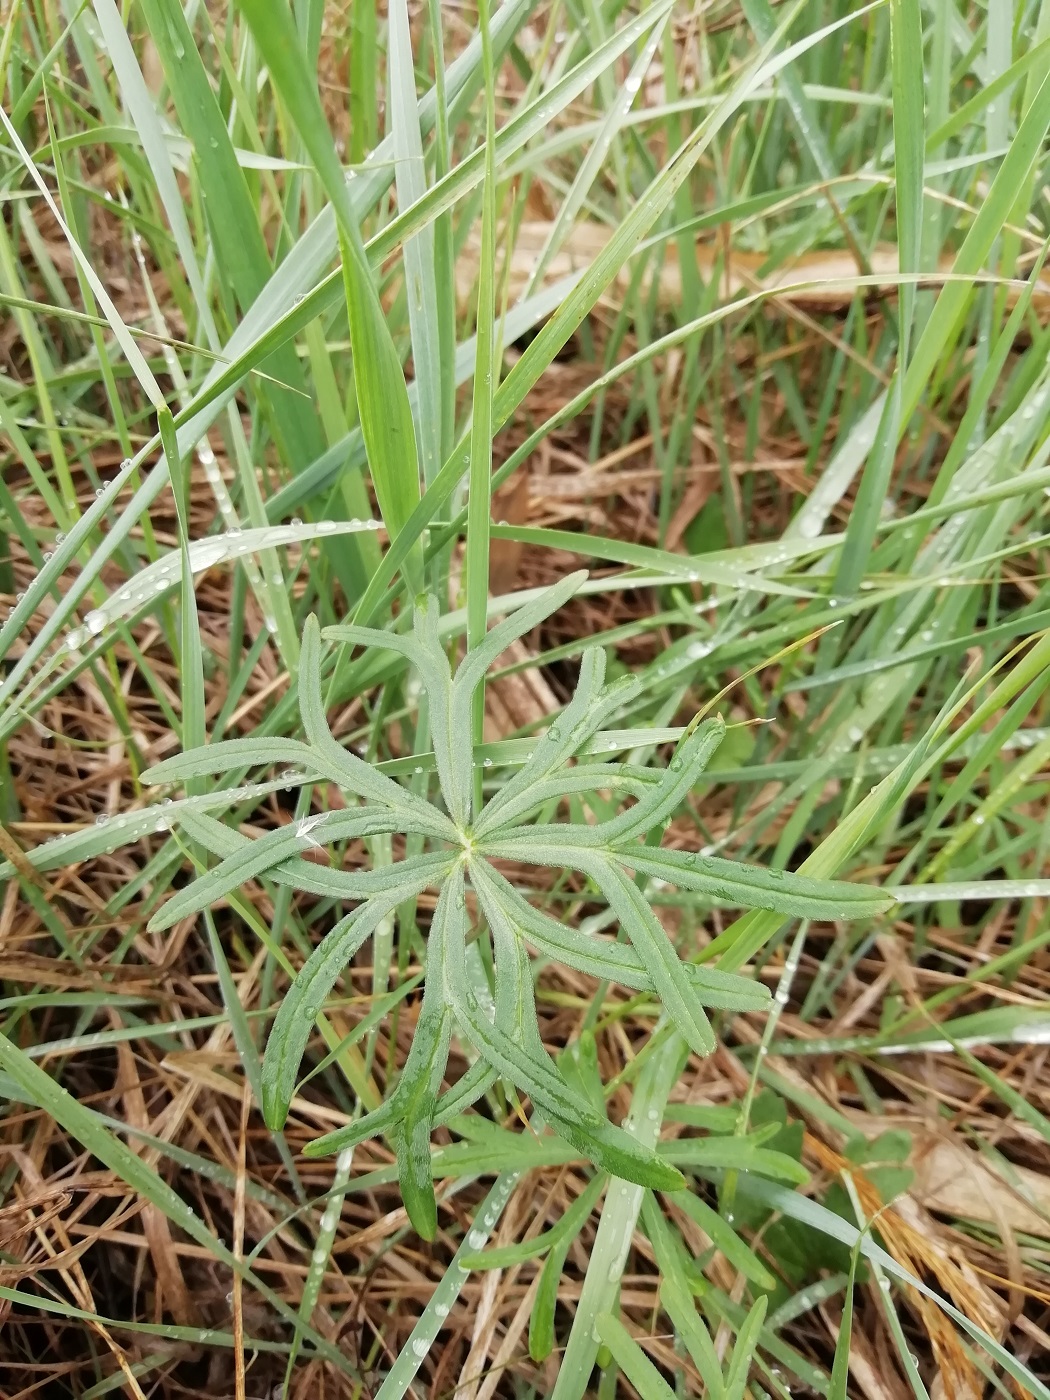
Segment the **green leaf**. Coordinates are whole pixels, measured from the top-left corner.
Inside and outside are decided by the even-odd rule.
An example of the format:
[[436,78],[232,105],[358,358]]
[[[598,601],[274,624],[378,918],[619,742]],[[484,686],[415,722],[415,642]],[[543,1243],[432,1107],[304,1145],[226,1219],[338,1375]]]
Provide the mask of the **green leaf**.
[[528,760],[488,803],[476,824],[476,835],[480,838],[499,830],[527,811],[534,800],[533,795],[553,771],[572,757],[616,709],[629,702],[641,687],[637,677],[624,678],[603,690],[606,661],[605,653],[598,649],[589,649],[582,659],[577,687],[572,700],[538,740]]
[[433,915],[427,949],[427,974],[422,1004],[407,1058],[394,1093],[401,1121],[395,1139],[402,1196],[411,1221],[423,1239],[434,1239],[438,1216],[433,1186],[430,1138],[439,1093],[448,1058],[452,1025],[446,981],[446,946],[450,937],[455,937],[455,924],[461,920],[460,908],[463,897],[462,865],[458,863],[450,877],[445,881]]
[[751,1365],[756,1351],[767,1308],[767,1297],[763,1293],[754,1303],[737,1335],[732,1357],[725,1376],[725,1400],[743,1400],[747,1392],[747,1383]]
[[[230,290],[242,311],[250,314],[273,274],[259,214],[233,147],[230,134],[198,46],[179,0],[141,0],[141,10],[164,71],[181,127],[191,144],[193,163],[201,189],[221,285]],[[273,418],[274,430],[284,460],[299,468],[321,451],[322,439],[307,395],[306,382],[293,345],[281,342],[267,350],[264,396]],[[204,431],[203,427],[179,446],[186,454]]]
[[667,1013],[680,1033],[696,1054],[705,1055],[712,1054],[717,1044],[712,1029],[668,934],[659,923],[637,885],[613,864],[591,859],[583,868],[593,878],[619,920],[627,936],[647,971]]
[[708,1394],[708,1400],[722,1400],[723,1380],[721,1366],[706,1327],[697,1314],[692,1299],[695,1276],[691,1278],[687,1272],[689,1263],[683,1241],[672,1225],[661,1204],[652,1192],[647,1192],[641,1203],[641,1214],[645,1230],[651,1242],[660,1274],[660,1302],[674,1323],[697,1367]]
[[677,1139],[663,1144],[661,1152],[665,1159],[683,1167],[705,1172],[729,1170],[756,1174],[801,1185],[809,1180],[809,1173],[801,1164],[787,1154],[764,1148],[756,1144],[755,1137],[760,1141],[765,1141],[766,1134],[758,1134],[752,1137],[716,1137]]
[[551,1250],[544,1264],[529,1321],[528,1346],[530,1356],[537,1364],[545,1361],[552,1353],[555,1341],[554,1326],[557,1296],[571,1242],[567,1240]]
[[441,646],[439,634],[439,611],[437,601],[432,595],[417,599],[414,614],[414,626],[419,655],[419,670],[427,691],[430,710],[430,722],[436,763],[443,796],[453,823],[461,830],[468,823],[472,797],[473,747],[470,727],[457,729],[454,723],[453,685],[449,661]]
[[[418,409],[416,441],[418,457],[426,484],[432,480],[441,466],[443,401],[442,330],[439,312],[437,271],[435,257],[435,228],[429,223],[404,242],[403,253],[406,291]],[[388,112],[395,157],[395,176],[399,209],[405,210],[427,195],[427,182],[415,87],[415,70],[407,0],[392,0],[388,7]]]
[[[439,884],[448,872],[450,860],[446,851],[407,857],[404,861],[359,871],[330,867],[297,857],[293,857],[266,871],[267,878],[294,889],[335,900],[361,900],[399,888],[407,875],[422,876],[429,870],[431,884]],[[252,846],[254,840],[197,810],[179,814],[176,821],[189,837],[211,853],[225,859]]]
[[[420,498],[419,474],[411,409],[399,357],[384,316],[334,143],[321,103],[315,74],[309,72],[289,7],[266,0],[238,0],[268,66],[271,81],[285,103],[329,197],[339,223],[344,283],[350,326],[354,374],[361,428],[377,497],[392,540],[396,538]],[[414,549],[405,561],[411,586],[418,587],[422,579],[420,553]]]
[[609,821],[588,829],[576,837],[600,846],[617,846],[640,837],[676,812],[683,804],[721,743],[725,733],[725,722],[718,716],[704,722],[684,738],[674,753],[668,769],[652,792],[642,799],[632,808]]
[[388,810],[376,808],[355,808],[349,810],[317,813],[269,832],[243,847],[185,888],[176,892],[153,917],[148,926],[151,931],[162,930],[185,918],[211,906],[244,883],[305,850],[319,847],[322,843],[391,832],[401,829],[400,823]]
[[[627,945],[584,932],[570,924],[561,923],[533,907],[498,871],[480,859],[472,861],[472,881],[489,922],[500,913],[510,918],[520,931],[542,954],[595,977],[640,990],[654,990],[653,979],[636,951]],[[719,1009],[742,1011],[766,1009],[772,997],[767,987],[749,978],[691,964],[681,964],[695,996],[703,1004]]]
[[335,740],[328,725],[321,689],[320,664],[320,629],[316,617],[310,615],[304,628],[300,661],[299,696],[303,725],[311,748],[322,756],[332,770],[343,774],[338,780],[340,786],[366,799],[404,812],[413,829],[441,839],[456,839],[455,828],[426,801],[378,771],[356,755],[349,752]]
[[605,1121],[588,1102],[571,1090],[548,1057],[540,1058],[505,1033],[500,1026],[488,1020],[471,989],[460,984],[449,987],[458,1021],[466,1037],[500,1074],[526,1093],[547,1116],[596,1130]]
[[587,1222],[608,1180],[604,1174],[598,1174],[590,1180],[575,1201],[570,1205],[556,1225],[532,1238],[519,1243],[464,1256],[461,1260],[462,1266],[474,1270],[482,1270],[511,1267],[564,1245],[568,1246]]
[[325,999],[351,957],[372,933],[380,921],[406,899],[421,892],[430,882],[429,875],[422,879],[406,878],[404,884],[391,893],[373,898],[340,920],[312,953],[281,1003],[267,1043],[262,1070],[264,1117],[271,1128],[278,1129],[283,1126],[294,1091],[297,1072],[317,1016]]
[[776,1286],[776,1279],[722,1216],[698,1196],[690,1192],[676,1194],[675,1201],[695,1222],[735,1269],[761,1288],[771,1290]]
[[702,893],[718,903],[770,910],[793,917],[828,921],[872,918],[894,906],[894,894],[843,881],[823,880],[779,870],[768,870],[738,862],[676,850],[638,847],[616,851],[616,857],[639,872],[661,879],[682,889]]
[[603,1119],[598,1127],[580,1124],[579,1120],[569,1120],[545,1109],[545,1114],[555,1132],[585,1157],[612,1176],[653,1190],[676,1191],[684,1188],[685,1180],[677,1168],[622,1129]]
[[909,422],[930,379],[954,342],[968,303],[973,294],[973,277],[980,272],[1010,215],[1016,192],[1027,178],[1041,151],[1050,122],[1050,78],[1049,74],[1043,80],[1025,114],[991,184],[980,203],[974,220],[954,260],[951,280],[941,289],[932,312],[923,327],[903,384],[902,424]]
[[847,1400],[854,1308],[854,1294],[859,1254],[856,1245],[851,1253],[850,1268],[844,1296],[844,1301],[835,1350],[827,1400]]
[[643,1400],[675,1400],[675,1394],[624,1326],[609,1313],[598,1315],[595,1321],[595,1330],[602,1343],[608,1348],[619,1367]]
[[627,987],[649,989],[653,983],[637,954],[627,946],[584,933],[570,924],[561,924],[530,905],[499,872],[482,860],[474,860],[471,869],[471,878],[483,910],[491,925],[494,918],[509,917],[529,940],[545,954],[589,975],[610,980]]
[[660,1299],[696,1366],[706,1387],[708,1400],[724,1400],[724,1381],[719,1360],[709,1333],[698,1313],[691,1297],[676,1279],[665,1279],[660,1284]]
[[[177,754],[147,769],[142,775],[142,782],[148,786],[182,782],[188,778],[226,772],[236,769],[284,764],[294,765],[298,768],[316,764],[317,755],[308,745],[293,739],[264,736],[253,736],[223,741]],[[324,775],[336,781],[336,770],[325,767]]]
[[475,830],[475,839],[483,839],[499,833],[509,833],[537,808],[577,794],[605,791],[641,798],[649,795],[654,785],[652,775],[645,777],[625,765],[604,763],[576,763],[570,767],[561,769],[555,776],[533,783],[510,804],[503,807],[497,818],[486,822],[485,817],[491,805],[485,808]]
[[303,1152],[307,1158],[318,1158],[351,1148],[362,1142],[394,1129],[399,1122],[400,1106],[393,1094],[377,1108],[348,1124],[305,1144]]
[[576,593],[588,576],[582,570],[568,575],[558,583],[542,590],[539,595],[524,603],[486,633],[481,641],[472,646],[457,669],[453,684],[453,714],[457,719],[467,711],[471,697],[489,669],[509,646],[556,612]]
[[[478,0],[477,10],[485,80],[484,133],[485,174],[481,194],[480,261],[478,271],[476,355],[470,427],[467,527],[464,561],[468,655],[485,640],[489,596],[492,483],[493,409],[494,380],[498,383],[503,358],[497,347],[501,328],[495,327],[497,194],[495,96],[497,77],[491,42],[490,0]],[[469,687],[470,714],[467,721],[472,746],[479,746],[484,740],[484,666],[474,685]],[[473,774],[473,800],[480,807],[482,796],[481,774]],[[453,734],[465,732],[457,729],[454,717]]]
[[[897,234],[899,267],[902,274],[918,273],[921,269],[925,142],[925,80],[923,66],[923,34],[920,0],[890,0],[890,15]],[[915,285],[905,279],[899,288],[900,310],[898,320],[900,339],[899,358],[902,365],[907,364],[915,297]]]

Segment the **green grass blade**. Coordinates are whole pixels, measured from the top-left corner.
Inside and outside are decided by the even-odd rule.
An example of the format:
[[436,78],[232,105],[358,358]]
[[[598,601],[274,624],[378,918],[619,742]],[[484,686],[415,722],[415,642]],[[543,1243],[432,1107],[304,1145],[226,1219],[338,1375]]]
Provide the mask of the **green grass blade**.
[[[420,497],[419,472],[411,410],[401,364],[381,306],[342,169],[319,97],[316,80],[308,68],[290,11],[283,5],[272,6],[265,0],[239,0],[268,66],[272,82],[286,105],[334,209],[339,224],[344,286],[349,314],[358,410],[374,486],[392,540],[407,521]],[[411,588],[418,588],[422,579],[418,551],[405,559]]]

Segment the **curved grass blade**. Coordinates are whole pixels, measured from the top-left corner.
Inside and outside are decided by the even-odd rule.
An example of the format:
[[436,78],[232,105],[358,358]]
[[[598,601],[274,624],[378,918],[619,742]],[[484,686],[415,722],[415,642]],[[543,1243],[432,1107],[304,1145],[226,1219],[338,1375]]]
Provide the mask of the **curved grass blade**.
[[566,1239],[551,1249],[544,1264],[529,1321],[528,1346],[530,1357],[539,1364],[546,1360],[553,1352],[555,1341],[555,1314],[558,1292],[565,1264],[572,1241]]
[[[377,497],[392,539],[396,537],[420,499],[419,471],[411,409],[399,356],[390,333],[361,238],[358,222],[318,91],[316,77],[309,72],[290,8],[263,0],[239,0],[267,65],[272,83],[284,101],[330,199],[339,225],[345,291],[350,324],[353,368],[362,433]],[[405,563],[411,586],[418,587],[422,579],[420,551],[414,547]]]
[[[191,574],[205,572],[223,563],[238,563],[257,553],[273,547],[371,531],[372,523],[360,521],[322,521],[305,524],[281,524],[245,529],[235,529],[190,542],[188,546],[188,566]],[[89,636],[93,638],[122,619],[133,617],[139,609],[156,602],[181,583],[186,567],[182,550],[165,553],[135,574],[87,615],[84,628],[70,633],[66,644],[71,650],[81,648]]]

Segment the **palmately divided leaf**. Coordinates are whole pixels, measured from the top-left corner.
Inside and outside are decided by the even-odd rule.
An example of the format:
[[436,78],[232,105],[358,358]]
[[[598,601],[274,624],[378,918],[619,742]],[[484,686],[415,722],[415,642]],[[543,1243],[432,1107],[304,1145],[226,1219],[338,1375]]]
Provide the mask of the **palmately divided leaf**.
[[[293,857],[266,871],[266,877],[277,883],[324,898],[353,901],[368,898],[398,887],[407,879],[431,872],[432,883],[438,884],[449,868],[450,858],[445,851],[408,857],[403,861],[366,870],[346,870],[323,865],[297,857]],[[222,860],[253,845],[252,839],[204,813],[190,811],[178,816],[178,826],[192,840]]]
[[184,889],[175,893],[152,918],[148,926],[150,931],[164,930],[182,919],[209,907],[246,882],[307,849],[314,848],[326,842],[392,832],[402,828],[387,808],[364,808],[315,814],[263,835],[224,860]]
[[148,786],[185,781],[185,779],[230,771],[234,769],[287,764],[310,770],[334,780],[336,775],[328,768],[320,769],[316,765],[319,757],[302,741],[284,738],[249,737],[226,740],[176,754],[149,768],[142,775],[142,782]]
[[640,873],[647,874],[685,890],[702,893],[718,903],[740,907],[771,910],[792,917],[829,921],[873,918],[894,906],[893,894],[845,881],[819,879],[677,850],[633,847],[616,850],[617,858]]
[[659,923],[637,885],[611,862],[593,859],[582,867],[594,880],[606,898],[650,976],[668,1014],[687,1043],[697,1054],[708,1055],[714,1051],[716,1043],[713,1031],[682,963],[667,933]]
[[640,799],[649,793],[653,784],[628,769],[626,765],[594,763],[576,765],[563,769],[554,776],[534,783],[513,802],[505,806],[494,821],[479,823],[476,832],[478,840],[512,832],[516,826],[540,807],[574,795],[598,791],[622,794]]
[[586,827],[576,825],[572,829],[573,844],[595,847],[618,847],[644,835],[679,809],[694,786],[724,737],[725,723],[719,716],[704,722],[691,734],[682,740],[660,782],[640,799],[635,806],[608,821]]
[[440,643],[438,606],[432,595],[417,598],[413,614],[414,631],[411,638],[395,633],[356,626],[334,626],[325,629],[324,636],[333,641],[365,646],[380,646],[398,652],[416,667],[427,695],[435,761],[441,790],[453,822],[464,826],[469,810],[472,752],[468,750],[465,760],[453,740],[451,725],[452,676],[449,661]]
[[335,739],[328,725],[321,690],[320,665],[320,630],[316,617],[310,615],[305,624],[300,658],[299,695],[303,725],[311,748],[320,754],[332,768],[341,772],[340,786],[366,799],[406,813],[406,828],[441,839],[455,839],[455,829],[433,806],[345,749]]
[[472,751],[469,728],[457,736],[451,728],[451,707],[452,679],[449,661],[441,645],[438,628],[439,616],[436,600],[431,596],[416,600],[414,625],[419,657],[420,674],[428,696],[430,722],[435,759],[441,791],[453,822],[461,828],[467,823],[470,809],[472,780]]
[[479,836],[491,834],[532,805],[530,794],[561,765],[571,758],[604,723],[607,717],[629,701],[640,687],[637,677],[624,677],[602,689],[606,660],[604,653],[596,648],[584,653],[577,689],[569,704],[538,740],[532,754],[523,766],[492,799],[481,814],[475,830]]
[[569,575],[520,607],[486,633],[483,640],[471,648],[458,667],[453,682],[451,698],[450,721],[453,735],[470,733],[473,696],[485,674],[507,647],[560,608],[578,589],[587,577],[586,571],[579,571]]
[[262,1069],[263,1109],[267,1125],[276,1129],[283,1125],[294,1090],[299,1066],[320,1007],[349,960],[381,921],[401,903],[418,894],[431,883],[429,876],[410,880],[397,890],[370,900],[339,921],[313,952],[282,1001],[267,1043]]
[[[328,628],[330,640],[389,646],[415,665],[425,688],[439,780],[451,820],[337,743],[328,726],[321,686],[319,627],[311,618],[304,633],[298,694],[308,743],[233,741],[170,760],[150,774],[160,782],[262,763],[288,762],[340,784],[373,805],[312,815],[253,840],[199,812],[179,814],[188,836],[220,858],[220,864],[171,899],[153,920],[158,929],[206,906],[258,874],[330,899],[364,898],[314,950],[278,1011],[262,1067],[264,1110],[271,1127],[284,1123],[303,1053],[321,1005],[352,954],[394,909],[434,883],[441,888],[430,929],[423,1001],[405,1067],[382,1108],[309,1144],[309,1156],[332,1152],[383,1131],[395,1147],[404,1200],[418,1233],[432,1238],[437,1221],[430,1137],[435,1122],[454,1120],[499,1076],[526,1094],[555,1133],[607,1172],[655,1189],[680,1189],[684,1178],[667,1156],[696,1169],[753,1170],[795,1180],[799,1165],[747,1139],[680,1141],[662,1156],[607,1120],[602,1103],[574,1073],[571,1084],[548,1054],[539,1036],[527,944],[585,973],[656,994],[694,1053],[709,1054],[716,1042],[703,1006],[733,1011],[761,1010],[770,1000],[764,985],[737,974],[683,962],[628,869],[723,902],[813,918],[867,917],[889,906],[890,898],[843,882],[820,881],[639,844],[685,802],[725,733],[722,720],[712,718],[684,737],[666,770],[656,775],[598,762],[564,767],[638,688],[634,677],[604,687],[605,655],[598,649],[584,653],[576,694],[536,744],[530,758],[477,817],[471,846],[464,850],[472,803],[471,695],[490,663],[515,639],[572,596],[583,576],[563,580],[491,630],[454,675],[440,639],[438,606],[432,597],[416,599],[413,637],[358,628]],[[536,909],[489,863],[496,858],[580,870],[601,891],[628,938],[626,944],[587,934]],[[301,858],[308,846],[396,831],[456,847],[363,872],[326,868]],[[514,826],[537,807],[568,795],[602,790],[628,792],[635,806],[599,825],[557,824],[529,829]],[[494,1006],[485,1009],[466,974],[465,877],[468,871],[490,931],[494,955]],[[459,1083],[440,1096],[453,1023],[481,1056]]]
[[579,570],[543,590],[541,594],[520,606],[487,632],[484,641],[472,649],[460,664],[455,677],[455,687],[469,698],[488,670],[509,646],[558,610],[576,593],[587,577],[586,570]]
[[[653,980],[636,951],[629,945],[585,933],[572,925],[560,923],[533,906],[499,872],[478,858],[472,862],[472,882],[491,926],[494,906],[510,917],[526,939],[547,956],[594,977],[637,990],[654,990]],[[769,988],[751,978],[684,962],[682,967],[700,1004],[717,1009],[742,1012],[765,1009],[772,999]]]

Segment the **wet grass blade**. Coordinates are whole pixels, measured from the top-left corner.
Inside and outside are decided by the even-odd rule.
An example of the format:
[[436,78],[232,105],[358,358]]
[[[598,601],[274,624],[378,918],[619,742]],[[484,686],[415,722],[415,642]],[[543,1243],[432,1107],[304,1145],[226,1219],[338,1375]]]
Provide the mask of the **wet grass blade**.
[[[335,212],[340,231],[344,287],[349,315],[358,411],[373,481],[390,537],[394,540],[409,518],[420,497],[419,471],[411,409],[399,356],[390,333],[361,238],[360,230],[313,75],[309,72],[290,10],[282,5],[272,6],[264,0],[239,0],[269,67],[270,77],[290,113]],[[404,563],[413,593],[422,583],[420,555],[413,549]]]

